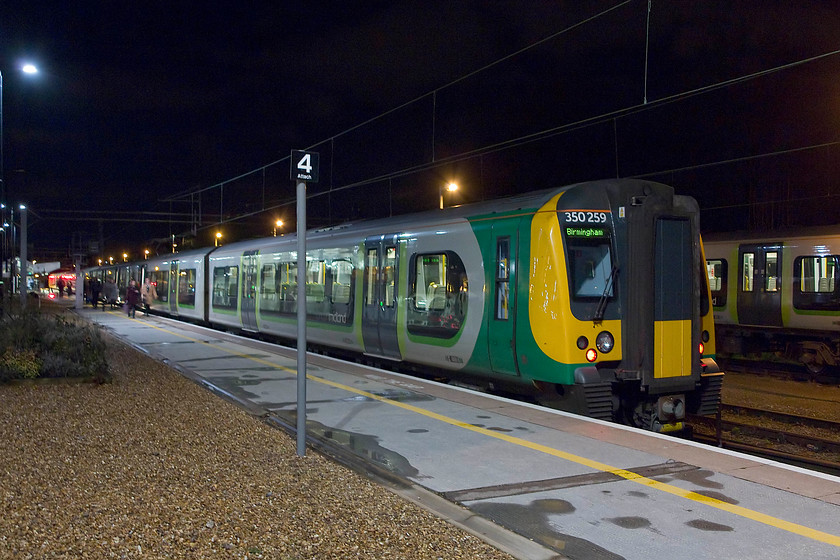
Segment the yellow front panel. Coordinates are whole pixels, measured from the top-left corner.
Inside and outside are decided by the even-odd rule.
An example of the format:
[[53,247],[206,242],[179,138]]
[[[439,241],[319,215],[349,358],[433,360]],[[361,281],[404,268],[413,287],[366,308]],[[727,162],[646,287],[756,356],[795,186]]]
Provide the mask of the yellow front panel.
[[598,333],[604,330],[611,332],[615,339],[614,349],[609,355],[609,360],[621,360],[621,320],[608,320],[595,324],[591,321],[581,321],[573,316],[570,306],[565,254],[563,250],[562,233],[556,210],[557,200],[562,195],[557,195],[537,211],[532,221],[530,250],[531,254],[529,275],[530,279],[528,299],[530,325],[536,343],[545,355],[560,363],[580,363],[585,361],[585,349],[578,349],[576,345],[577,338],[582,335],[587,337],[592,348]]
[[676,321],[655,321],[654,358],[655,362],[654,377],[659,378],[686,376],[691,374],[692,342],[691,321],[687,319]]

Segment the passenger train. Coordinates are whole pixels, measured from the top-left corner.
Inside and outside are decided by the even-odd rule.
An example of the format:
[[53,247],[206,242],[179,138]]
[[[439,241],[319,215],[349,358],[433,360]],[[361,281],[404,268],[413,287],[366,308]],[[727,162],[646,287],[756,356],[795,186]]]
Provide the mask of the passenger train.
[[812,376],[823,373],[830,367],[840,365],[840,284],[836,280],[840,258],[840,226],[802,229],[795,232],[779,232],[774,236],[737,234],[721,234],[707,237],[705,246],[717,335],[717,350],[727,357],[751,357],[794,360],[800,362]]
[[[549,406],[658,431],[683,429],[687,414],[711,415],[718,410],[723,375],[714,361],[714,327],[696,201],[676,194],[670,186],[639,180],[608,180],[585,183],[505,199],[307,232],[305,290],[307,341],[317,349],[344,353],[492,389],[528,395]],[[123,290],[129,278],[150,278],[158,293],[153,310],[172,317],[284,339],[295,339],[298,300],[296,235],[284,235],[150,258],[146,261],[88,269],[87,277],[114,278]]]

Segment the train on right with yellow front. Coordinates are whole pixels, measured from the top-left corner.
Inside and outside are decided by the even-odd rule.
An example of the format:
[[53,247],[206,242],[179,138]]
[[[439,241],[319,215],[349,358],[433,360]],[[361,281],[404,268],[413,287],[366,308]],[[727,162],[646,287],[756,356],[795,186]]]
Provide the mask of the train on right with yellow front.
[[812,376],[834,373],[840,362],[840,283],[837,278],[840,267],[840,225],[776,232],[772,235],[735,233],[704,234],[704,246],[715,322],[718,358],[767,359],[798,363]]

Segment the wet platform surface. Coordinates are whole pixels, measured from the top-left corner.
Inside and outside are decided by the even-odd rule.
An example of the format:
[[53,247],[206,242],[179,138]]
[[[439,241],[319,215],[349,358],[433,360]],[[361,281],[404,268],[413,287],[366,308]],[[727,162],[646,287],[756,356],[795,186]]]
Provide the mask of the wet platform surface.
[[[458,522],[523,558],[565,558],[584,559],[689,558],[840,559],[840,478],[590,419],[310,354],[307,360],[307,435],[340,447],[362,460],[469,510]],[[247,407],[295,424],[297,385],[295,352],[282,347],[153,316],[130,319],[120,312],[85,309],[77,313]],[[463,520],[476,513],[491,530]],[[507,531],[526,537],[517,541]]]

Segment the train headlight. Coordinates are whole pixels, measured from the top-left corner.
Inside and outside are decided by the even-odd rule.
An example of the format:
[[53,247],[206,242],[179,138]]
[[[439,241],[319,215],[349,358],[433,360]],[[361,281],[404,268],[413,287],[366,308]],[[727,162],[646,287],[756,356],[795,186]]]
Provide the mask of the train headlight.
[[597,352],[595,349],[591,348],[586,351],[586,360],[591,363],[592,362],[596,361],[597,357]]
[[595,345],[598,350],[604,354],[609,353],[613,349],[614,345],[614,338],[608,331],[603,331],[597,335]]
[[580,336],[577,340],[576,344],[579,349],[582,350],[588,347],[589,343],[587,338],[584,336]]

